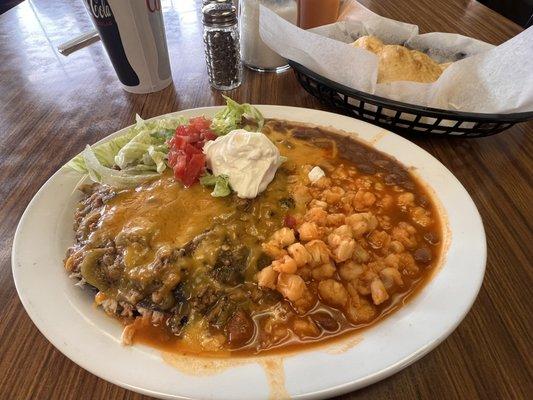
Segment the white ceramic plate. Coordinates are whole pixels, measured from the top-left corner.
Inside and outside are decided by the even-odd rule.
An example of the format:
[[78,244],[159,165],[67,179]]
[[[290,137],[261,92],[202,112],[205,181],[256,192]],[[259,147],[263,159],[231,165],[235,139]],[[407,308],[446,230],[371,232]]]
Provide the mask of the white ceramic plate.
[[[347,117],[316,110],[275,106],[259,106],[265,116],[332,127],[350,132],[371,143],[378,149],[393,156],[407,166],[415,168],[418,175],[433,191],[443,207],[451,234],[445,260],[431,280],[412,301],[382,322],[360,334],[357,340],[350,339],[310,350],[268,360],[228,361],[221,368],[213,369],[213,365],[202,366],[194,359],[176,359],[174,365],[164,360],[158,350],[144,346],[125,347],[120,344],[121,326],[92,305],[92,296],[86,291],[74,286],[63,268],[64,251],[73,243],[73,214],[78,197],[75,189],[82,176],[64,167],[51,177],[31,201],[21,219],[14,240],[12,258],[13,275],[20,299],[34,323],[47,339],[66,356],[90,372],[113,383],[132,390],[161,398],[242,399],[263,399],[271,397],[322,398],[337,395],[363,387],[393,374],[420,358],[434,348],[451,333],[465,316],[475,299],[483,279],[486,259],[486,244],[483,226],[478,212],[468,193],[451,173],[427,152],[399,136],[375,126]],[[220,108],[212,107],[177,112],[188,117],[203,115],[211,116]],[[110,136],[122,134],[124,129]]]

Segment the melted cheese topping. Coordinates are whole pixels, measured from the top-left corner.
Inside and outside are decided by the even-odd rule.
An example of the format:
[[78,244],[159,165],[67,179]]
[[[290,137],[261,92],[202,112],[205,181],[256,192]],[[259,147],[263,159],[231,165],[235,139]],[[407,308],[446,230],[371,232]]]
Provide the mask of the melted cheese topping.
[[[115,237],[122,232],[134,232],[145,233],[149,231],[150,241],[156,249],[162,246],[177,247],[182,246],[212,226],[214,218],[231,211],[232,203],[210,196],[210,190],[200,185],[195,185],[185,190],[181,184],[174,181],[168,172],[165,177],[152,183],[141,186],[135,190],[128,190],[121,192],[106,205],[100,223],[99,229],[93,233],[102,239]],[[125,257],[125,265],[130,267],[151,259],[155,256],[153,251],[136,250],[134,245],[129,245]]]

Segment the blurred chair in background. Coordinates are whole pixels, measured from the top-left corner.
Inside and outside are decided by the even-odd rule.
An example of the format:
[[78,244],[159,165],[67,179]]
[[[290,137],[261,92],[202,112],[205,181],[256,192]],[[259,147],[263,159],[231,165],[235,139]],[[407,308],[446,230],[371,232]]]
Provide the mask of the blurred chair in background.
[[0,0],[0,14],[2,14],[12,8],[21,3],[24,0]]
[[506,17],[524,28],[532,27],[533,21],[533,0],[478,0],[483,4]]

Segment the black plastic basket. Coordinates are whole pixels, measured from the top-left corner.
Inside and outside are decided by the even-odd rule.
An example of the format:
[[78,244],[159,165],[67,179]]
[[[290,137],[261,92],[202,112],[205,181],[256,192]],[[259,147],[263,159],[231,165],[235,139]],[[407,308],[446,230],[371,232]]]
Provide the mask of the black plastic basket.
[[509,114],[488,114],[461,112],[419,106],[392,100],[370,94],[350,88],[332,81],[317,74],[298,63],[289,61],[298,80],[304,89],[328,106],[343,114],[363,120],[403,134],[409,134],[416,133],[465,137],[486,137],[504,131],[519,122],[533,120],[533,112],[529,112]]

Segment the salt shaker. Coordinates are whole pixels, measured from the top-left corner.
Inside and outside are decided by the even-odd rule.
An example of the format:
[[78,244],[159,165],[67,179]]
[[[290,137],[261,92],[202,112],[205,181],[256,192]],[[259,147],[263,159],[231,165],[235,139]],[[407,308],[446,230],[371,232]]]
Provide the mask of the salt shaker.
[[282,72],[289,68],[286,60],[268,47],[261,39],[259,29],[259,25],[260,5],[264,5],[284,19],[296,25],[297,20],[297,0],[240,0],[239,7],[240,22],[241,52],[243,64],[250,69],[260,72]]
[[206,6],[201,10],[203,14],[205,54],[210,83],[212,87],[218,90],[231,90],[239,86],[242,81],[242,68],[240,56],[240,52],[239,35],[237,23],[236,8],[230,4],[218,3],[214,3]]

